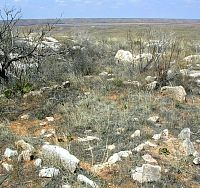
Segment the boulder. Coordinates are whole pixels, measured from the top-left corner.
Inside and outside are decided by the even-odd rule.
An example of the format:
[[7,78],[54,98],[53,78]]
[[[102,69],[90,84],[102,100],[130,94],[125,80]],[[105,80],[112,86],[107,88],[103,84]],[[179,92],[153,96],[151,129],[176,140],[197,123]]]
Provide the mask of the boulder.
[[9,164],[5,162],[3,162],[2,165],[4,169],[8,172],[13,171],[13,165]]
[[166,95],[180,102],[182,102],[186,101],[186,94],[187,96],[185,89],[181,86],[174,86],[176,87],[169,86],[165,86],[161,88],[161,93],[162,95]]
[[80,161],[80,160],[75,157],[75,156],[71,154],[65,149],[59,146],[53,145],[43,145],[42,147],[42,151],[45,156],[52,160],[56,160],[60,162],[64,167],[68,169],[72,172],[74,172],[76,169]]
[[122,160],[122,158],[126,158],[130,156],[132,153],[131,151],[121,151],[119,152],[114,154],[108,159],[108,163],[111,164],[115,164],[117,162]]
[[148,76],[144,79],[148,82],[146,83],[149,83],[154,82],[156,79],[156,77]]
[[18,154],[17,150],[13,150],[9,148],[6,148],[5,153],[4,151],[4,156],[7,158],[9,158],[13,156],[17,156]]
[[143,164],[142,167],[136,167],[136,169],[134,170],[132,170],[132,178],[137,181],[141,183],[148,182],[152,182],[159,181],[161,177],[161,167],[157,165],[156,166],[149,164]]
[[115,58],[118,62],[131,63],[133,62],[133,54],[132,56],[131,52],[123,50],[118,50],[118,51],[115,56]]

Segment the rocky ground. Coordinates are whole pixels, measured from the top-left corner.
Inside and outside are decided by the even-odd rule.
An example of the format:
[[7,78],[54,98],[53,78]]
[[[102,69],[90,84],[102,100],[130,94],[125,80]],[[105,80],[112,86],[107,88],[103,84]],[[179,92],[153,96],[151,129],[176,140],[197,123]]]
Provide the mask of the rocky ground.
[[[39,78],[41,82],[35,83],[35,88],[21,95],[16,94],[13,88],[8,90],[2,90],[0,97],[0,187],[11,187],[15,188],[30,187],[68,188],[73,187],[108,187],[112,188],[147,187],[174,187],[195,188],[200,187],[200,99],[199,95],[200,61],[200,55],[190,55],[175,61],[171,61],[166,69],[147,64],[160,57],[160,53],[155,54],[145,53],[133,55],[130,51],[120,49],[111,51],[109,46],[98,44],[94,46],[88,46],[88,41],[79,46],[75,45],[61,50],[62,58],[57,56],[42,67],[43,74],[34,76]],[[136,73],[139,65],[143,66],[144,72]],[[56,51],[63,47],[56,41]],[[166,54],[162,54],[160,63],[164,62]],[[55,47],[50,36],[51,42],[47,47]],[[157,40],[147,46],[160,44]],[[102,65],[98,62],[101,55]],[[91,75],[91,67],[95,69]],[[152,68],[157,67],[158,73]],[[72,68],[70,63],[76,66]],[[135,72],[132,74],[132,67]],[[75,68],[75,73],[71,73]]]

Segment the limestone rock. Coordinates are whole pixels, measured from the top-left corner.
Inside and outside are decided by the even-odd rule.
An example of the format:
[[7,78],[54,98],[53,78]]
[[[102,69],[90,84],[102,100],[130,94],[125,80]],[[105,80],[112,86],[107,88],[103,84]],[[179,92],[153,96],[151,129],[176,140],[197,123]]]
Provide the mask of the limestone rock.
[[35,166],[40,168],[42,164],[42,159],[39,158],[35,160],[34,163]]
[[87,187],[89,185],[93,188],[98,188],[99,186],[93,181],[86,177],[87,176],[81,175],[79,174],[77,178],[77,181],[82,182],[86,184]]
[[134,170],[132,170],[132,178],[137,181],[141,183],[148,182],[150,182],[159,181],[161,177],[161,167],[156,165],[156,166],[149,164],[143,164],[142,167],[136,167],[136,169]]
[[185,102],[186,98],[186,94],[187,96],[185,89],[181,86],[177,86],[173,87],[169,86],[165,86],[161,88],[161,93],[164,95],[166,95],[180,102]]
[[193,154],[195,151],[193,144],[190,140],[191,139],[187,138],[183,141],[182,145],[187,156],[189,155],[193,155]]
[[67,150],[59,146],[53,145],[43,145],[42,148],[43,155],[44,153],[46,157],[50,157],[51,160],[57,160],[61,162],[64,167],[68,169],[72,172],[74,172],[76,169],[78,165],[80,160],[75,157],[75,156],[70,154]]
[[39,172],[39,177],[47,178],[51,178],[57,176],[58,176],[59,172],[60,173],[59,169],[53,168],[43,168],[45,169],[41,169]]
[[140,130],[136,130],[131,136],[131,138],[140,137],[141,133],[141,131]]
[[159,122],[159,116],[151,116],[153,117],[149,117],[147,121],[152,122],[150,123],[155,123]]
[[196,157],[193,161],[194,164],[199,165],[200,165],[200,157]]
[[181,140],[190,139],[191,133],[190,128],[184,128],[180,133],[178,136]]
[[108,159],[108,163],[111,164],[115,164],[117,162],[122,160],[122,158],[126,158],[130,156],[132,153],[131,151],[121,151],[119,152],[114,154]]
[[132,63],[133,61],[133,54],[132,56],[131,52],[122,50],[118,50],[118,51],[115,56],[115,59],[119,62]]
[[4,151],[4,156],[8,158],[12,157],[13,156],[17,156],[18,154],[17,150],[13,150],[9,148],[6,148],[5,153]]
[[143,155],[142,157],[146,162],[151,163],[157,163],[157,161],[150,155],[148,154]]
[[146,83],[149,83],[154,82],[156,79],[156,77],[148,76],[144,79],[148,82]]

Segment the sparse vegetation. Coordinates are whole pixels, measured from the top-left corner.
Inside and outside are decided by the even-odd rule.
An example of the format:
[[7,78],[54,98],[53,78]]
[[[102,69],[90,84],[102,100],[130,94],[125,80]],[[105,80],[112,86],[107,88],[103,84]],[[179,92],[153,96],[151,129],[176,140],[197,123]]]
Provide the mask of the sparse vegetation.
[[[80,31],[64,34],[65,28],[61,28],[58,33],[57,28],[62,26],[56,26],[52,34],[59,42],[54,43],[60,47],[54,50],[45,47],[45,53],[52,55],[42,59],[42,63],[38,59],[39,67],[38,71],[31,71],[25,74],[19,79],[19,74],[14,69],[10,69],[13,76],[11,82],[1,82],[0,109],[0,126],[1,130],[0,137],[1,163],[5,162],[12,165],[13,170],[7,171],[1,164],[0,168],[0,186],[7,187],[60,187],[65,184],[69,184],[73,187],[84,187],[77,179],[77,175],[81,174],[92,180],[100,187],[164,187],[168,184],[173,187],[199,187],[200,183],[198,179],[199,166],[192,163],[194,156],[186,155],[181,140],[177,138],[183,128],[189,127],[192,133],[190,138],[195,150],[199,153],[199,134],[200,113],[199,88],[196,77],[182,74],[180,70],[187,69],[191,62],[185,62],[183,57],[197,53],[195,46],[196,42],[200,42],[200,38],[195,37],[195,44],[192,44],[190,38],[183,33],[180,41],[181,30],[185,29],[190,31],[189,27],[176,25],[170,30],[162,26],[154,26],[150,29],[146,26],[135,25],[135,29],[131,27],[122,28],[120,26],[97,30],[88,28],[86,32]],[[140,183],[132,178],[132,170],[149,162],[142,158],[146,154],[150,155],[157,161],[150,164],[161,166],[161,178],[156,182],[146,182]],[[62,160],[46,157],[41,148],[47,142],[52,145],[57,145],[67,150],[81,161],[73,173],[63,165]],[[16,149],[19,155],[25,149],[16,147],[15,142],[22,139],[35,148],[27,162],[22,154],[23,160],[17,160],[17,156],[12,156],[10,160],[3,155],[6,148]],[[183,86],[187,93],[186,101],[180,101],[159,92],[162,86],[179,86]],[[115,55],[119,49],[128,50],[133,54],[133,62],[116,62]],[[59,169],[59,175],[51,178],[43,178],[38,176],[40,171],[43,166]],[[34,163],[37,158],[42,158],[42,165],[36,167]],[[152,78],[158,83],[155,87],[146,85],[152,83]],[[140,58],[144,54],[151,54],[152,58]],[[198,62],[192,62],[192,71],[197,66]],[[191,32],[199,32],[198,24]],[[140,135],[132,136],[136,130],[140,130]],[[159,117],[154,121],[149,121],[149,117]],[[3,57],[0,61],[3,68],[5,62]],[[11,62],[21,63],[20,58]],[[159,138],[157,140],[152,138],[156,133]],[[114,160],[117,155],[117,162],[109,163]],[[162,130],[168,129],[169,135]],[[141,143],[143,148],[138,150]],[[124,150],[126,154],[120,154]],[[151,76],[148,81],[147,76]]]

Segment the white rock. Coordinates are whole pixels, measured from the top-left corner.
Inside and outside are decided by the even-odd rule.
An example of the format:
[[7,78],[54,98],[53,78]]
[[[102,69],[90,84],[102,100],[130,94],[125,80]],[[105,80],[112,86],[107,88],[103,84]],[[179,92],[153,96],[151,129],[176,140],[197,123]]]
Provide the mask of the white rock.
[[108,72],[102,72],[98,75],[102,77],[107,77],[108,76]]
[[159,116],[151,116],[153,117],[149,117],[147,121],[154,123],[160,122],[159,121]]
[[168,129],[164,129],[161,133],[161,139],[168,140],[169,136],[169,132]]
[[140,130],[136,130],[131,136],[131,138],[140,137],[141,135],[141,131]]
[[147,89],[150,90],[155,90],[158,84],[158,82],[156,81],[154,81],[148,84],[147,85]]
[[152,138],[155,140],[159,140],[161,138],[161,134],[154,134]]
[[143,150],[146,145],[147,144],[143,143],[139,145],[132,150],[135,151],[139,152]]
[[185,140],[186,139],[190,139],[191,133],[190,128],[184,128],[180,133],[178,136],[180,139]]
[[49,122],[53,122],[55,120],[54,117],[46,117],[46,120]]
[[77,178],[77,181],[82,182],[83,182],[87,185],[85,186],[89,185],[93,188],[98,188],[99,186],[93,181],[86,177],[87,176],[81,175],[79,174]]
[[189,71],[188,76],[191,78],[195,78],[193,79],[198,78],[200,77],[200,71],[196,70],[192,70],[194,71]]
[[43,168],[45,169],[41,169],[39,172],[39,177],[49,178],[53,177],[58,176],[59,172],[60,173],[59,169],[53,168]]
[[157,162],[151,155],[147,154],[145,155],[142,156],[142,157],[146,162],[151,163],[157,163]]
[[156,77],[148,76],[144,79],[149,83],[154,82],[156,79]]
[[47,122],[42,122],[38,125],[43,126],[47,125]]
[[131,151],[121,151],[119,152],[114,154],[108,159],[108,163],[111,164],[115,164],[117,162],[122,160],[122,157],[125,158],[129,157],[132,153]]
[[190,55],[186,57],[182,60],[184,60],[188,62],[192,62],[196,60],[200,60],[200,55]]
[[2,165],[4,169],[8,172],[13,171],[13,165],[11,165],[5,162],[3,162]]
[[177,86],[173,87],[169,86],[165,86],[161,88],[161,93],[164,95],[166,95],[174,99],[179,101],[180,102],[185,102],[186,98],[186,94],[187,96],[185,89],[181,86]]
[[131,52],[122,50],[118,50],[118,51],[115,56],[115,59],[118,61],[127,63],[126,62],[128,63],[132,63],[133,61],[133,54],[132,56]]
[[64,81],[66,82],[62,82],[62,87],[66,88],[69,87],[70,87],[70,81]]
[[198,157],[194,159],[193,162],[194,164],[199,165],[200,165],[200,157]]
[[138,61],[138,60],[142,59],[150,61],[152,58],[153,57],[151,53],[141,53],[143,54],[139,54],[133,57],[134,59],[134,61]]
[[13,156],[17,156],[18,154],[17,150],[13,150],[9,148],[6,148],[5,153],[4,151],[4,156],[8,158],[12,157]]
[[93,136],[88,136],[84,138],[78,138],[78,141],[81,142],[86,142],[96,140],[101,140],[97,137]]
[[193,155],[193,154],[195,151],[193,144],[190,140],[191,139],[187,138],[183,141],[182,145],[184,149],[187,156],[189,155]]
[[27,120],[31,117],[30,116],[29,114],[24,114],[26,115],[22,115],[20,118],[23,120]]
[[197,158],[198,157],[200,157],[200,152],[199,154],[196,150],[193,154],[193,156]]
[[35,166],[41,168],[42,163],[42,159],[39,158],[35,160],[34,163]]
[[58,40],[54,39],[56,38],[50,37],[44,37],[44,39],[48,42],[58,43]]
[[145,145],[152,147],[157,147],[158,145],[149,141],[147,141],[146,140]]
[[43,145],[42,148],[43,153],[47,155],[45,156],[51,157],[55,157],[55,159],[59,160],[62,164],[62,165],[68,169],[72,172],[74,172],[76,169],[80,161],[80,160],[75,157],[75,156],[70,154],[69,151],[68,151],[65,149],[55,145]]
[[136,81],[133,81],[129,80],[127,81],[123,81],[124,86],[125,85],[129,85],[131,86],[140,87],[141,86],[140,82]]
[[109,149],[110,151],[115,149],[116,147],[113,143],[112,145],[108,145],[107,147],[108,151]]
[[156,165],[156,166],[149,164],[143,164],[142,167],[136,167],[136,169],[134,170],[132,170],[132,178],[137,181],[141,183],[148,182],[150,182],[159,181],[161,177],[161,167]]

